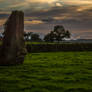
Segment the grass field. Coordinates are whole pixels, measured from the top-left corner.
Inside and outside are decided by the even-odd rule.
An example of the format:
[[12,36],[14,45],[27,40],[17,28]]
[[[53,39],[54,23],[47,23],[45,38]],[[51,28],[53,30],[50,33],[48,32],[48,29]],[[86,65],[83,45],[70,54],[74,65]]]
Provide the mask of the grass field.
[[58,52],[56,53],[36,53],[28,54],[25,59],[25,61],[23,65],[16,66],[12,66],[6,67],[0,66],[0,92],[92,92],[92,52]]

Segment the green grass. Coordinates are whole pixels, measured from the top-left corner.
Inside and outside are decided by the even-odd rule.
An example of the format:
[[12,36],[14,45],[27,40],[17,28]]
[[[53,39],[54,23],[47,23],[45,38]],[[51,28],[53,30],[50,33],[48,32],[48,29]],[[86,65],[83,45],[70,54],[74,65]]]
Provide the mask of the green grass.
[[28,54],[25,59],[25,61],[23,65],[16,66],[12,66],[6,67],[0,66],[0,92],[92,92],[92,52],[58,52],[56,53],[36,53]]
[[35,42],[27,41],[25,42],[26,46],[28,44],[72,44],[74,43],[62,42],[58,42],[60,43],[56,42]]
[[26,41],[25,43],[26,45],[29,44],[29,45],[34,44],[34,45],[39,44],[58,44],[55,42],[33,42],[27,41],[29,42]]

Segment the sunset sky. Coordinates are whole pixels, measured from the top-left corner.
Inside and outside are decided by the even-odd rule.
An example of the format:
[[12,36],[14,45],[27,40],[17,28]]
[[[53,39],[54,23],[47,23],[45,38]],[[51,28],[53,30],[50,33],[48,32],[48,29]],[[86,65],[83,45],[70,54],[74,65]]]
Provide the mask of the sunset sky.
[[4,24],[8,17],[11,13],[11,11],[16,10],[23,10],[25,14],[25,31],[30,32],[39,32],[45,34],[52,30],[53,30],[53,26],[58,25],[56,24],[63,25],[64,25],[65,29],[69,29],[72,34],[72,38],[84,39],[92,39],[92,0],[0,0],[0,32],[2,32],[3,28],[3,24]]

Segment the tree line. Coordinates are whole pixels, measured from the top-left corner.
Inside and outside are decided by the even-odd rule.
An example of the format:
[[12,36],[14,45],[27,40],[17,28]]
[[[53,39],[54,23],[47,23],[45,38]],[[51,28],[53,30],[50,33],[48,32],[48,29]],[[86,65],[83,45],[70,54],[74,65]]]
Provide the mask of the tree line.
[[63,40],[65,38],[70,38],[71,34],[68,30],[65,30],[64,26],[60,25],[56,25],[54,28],[54,30],[49,32],[49,33],[44,36],[44,39],[41,39],[39,35],[39,34],[31,32],[26,33],[25,31],[24,35],[24,39],[27,41],[33,41],[36,42],[34,41],[39,42],[43,41],[48,42],[55,42],[55,41],[59,42]]

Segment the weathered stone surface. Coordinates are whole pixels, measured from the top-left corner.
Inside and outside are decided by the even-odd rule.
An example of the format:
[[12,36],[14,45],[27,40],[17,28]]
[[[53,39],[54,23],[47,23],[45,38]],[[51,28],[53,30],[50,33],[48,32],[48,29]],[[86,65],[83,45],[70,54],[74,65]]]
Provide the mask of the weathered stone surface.
[[24,41],[24,13],[21,11],[13,11],[9,18],[8,19],[4,26],[5,28],[4,36],[2,48],[0,56],[0,65],[11,65],[22,64],[24,60],[24,55],[25,57],[26,51]]

